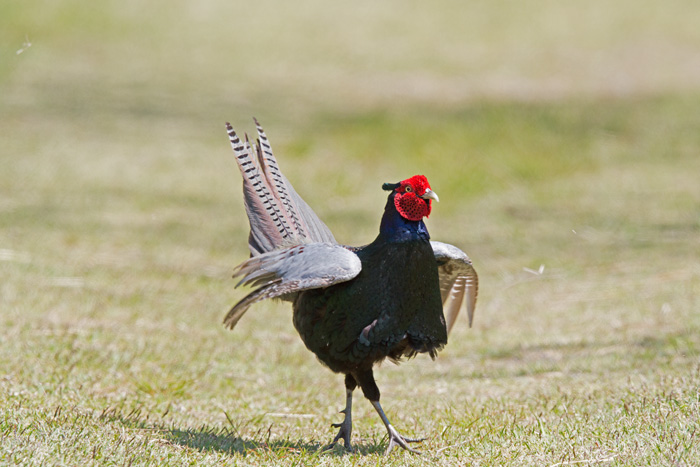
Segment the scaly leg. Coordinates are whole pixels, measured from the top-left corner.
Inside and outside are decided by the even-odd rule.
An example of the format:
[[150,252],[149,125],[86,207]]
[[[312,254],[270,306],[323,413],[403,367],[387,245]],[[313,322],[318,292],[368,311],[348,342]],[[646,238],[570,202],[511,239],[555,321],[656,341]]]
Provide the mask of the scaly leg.
[[408,443],[424,442],[425,438],[417,439],[406,438],[399,434],[395,428],[391,425],[379,402],[380,397],[380,393],[373,376],[372,369],[361,372],[355,373],[354,377],[362,389],[365,396],[371,403],[381,418],[388,432],[389,440],[389,444],[385,454],[389,454],[393,449],[397,445],[415,454],[421,454],[420,452],[409,447]]
[[407,443],[415,443],[424,441],[427,438],[412,439],[401,436],[389,421],[382,408],[379,401],[370,401],[381,418],[388,432],[389,440],[389,444],[385,453],[385,454],[389,454],[393,449],[397,445],[404,449],[405,449],[414,454],[420,454],[422,453],[410,447],[409,447]]
[[343,422],[332,424],[332,427],[339,428],[339,432],[335,437],[331,444],[327,445],[323,450],[329,450],[333,448],[341,438],[343,440],[345,448],[348,452],[352,452],[351,438],[352,428],[352,397],[353,391],[357,384],[352,376],[348,374],[345,379],[346,391],[346,408],[340,412],[345,414]]

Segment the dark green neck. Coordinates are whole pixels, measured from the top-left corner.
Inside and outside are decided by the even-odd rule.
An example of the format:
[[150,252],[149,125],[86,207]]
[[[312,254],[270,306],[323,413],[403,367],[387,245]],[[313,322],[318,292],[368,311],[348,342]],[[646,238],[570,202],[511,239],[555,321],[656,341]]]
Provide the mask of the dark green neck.
[[394,197],[396,193],[392,193],[388,198],[384,213],[381,220],[379,238],[389,242],[400,242],[420,240],[426,241],[430,239],[426,226],[422,220],[416,221],[409,220],[402,217],[396,209],[394,202]]

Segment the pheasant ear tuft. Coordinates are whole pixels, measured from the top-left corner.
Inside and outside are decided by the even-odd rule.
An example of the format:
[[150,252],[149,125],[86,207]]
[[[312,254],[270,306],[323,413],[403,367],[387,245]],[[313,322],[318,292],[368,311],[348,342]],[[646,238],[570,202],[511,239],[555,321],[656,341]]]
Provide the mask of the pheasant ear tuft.
[[386,191],[392,191],[400,186],[400,183],[385,183],[382,185],[382,189]]

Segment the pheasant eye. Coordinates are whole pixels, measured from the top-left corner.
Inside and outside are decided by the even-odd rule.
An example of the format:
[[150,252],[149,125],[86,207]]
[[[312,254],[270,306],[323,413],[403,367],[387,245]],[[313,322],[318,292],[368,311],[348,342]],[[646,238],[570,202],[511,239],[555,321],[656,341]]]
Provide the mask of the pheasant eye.
[[413,190],[411,186],[409,185],[407,185],[404,190],[408,193],[408,192],[412,192]]

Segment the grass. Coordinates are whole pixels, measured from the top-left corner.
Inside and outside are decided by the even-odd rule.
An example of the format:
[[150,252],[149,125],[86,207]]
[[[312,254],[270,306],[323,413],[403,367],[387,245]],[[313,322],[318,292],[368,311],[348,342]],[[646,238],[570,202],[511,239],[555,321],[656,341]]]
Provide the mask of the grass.
[[[585,9],[574,2],[539,2],[529,10],[503,3],[452,3],[443,10],[417,2],[397,13],[397,3],[328,7],[318,1],[295,6],[264,1],[254,8],[219,2],[141,5],[135,2],[4,2],[0,12],[0,180],[0,463],[31,465],[696,465],[700,406],[700,256],[694,247],[700,230],[700,132],[700,95],[697,88],[695,2],[676,0],[665,5],[593,2]],[[362,244],[374,238],[385,195],[379,184],[425,172],[441,199],[427,224],[434,238],[461,246],[474,259],[482,284],[473,330],[462,319],[436,362],[421,357],[400,366],[385,364],[376,372],[384,406],[397,428],[407,435],[427,436],[421,458],[398,452],[384,459],[385,431],[373,409],[358,396],[354,407],[356,455],[318,452],[331,439],[344,399],[342,379],[320,366],[295,335],[287,304],[257,304],[231,333],[220,325],[227,308],[244,294],[230,280],[231,268],[246,256],[247,230],[236,169],[222,126],[229,119],[239,131],[252,130],[251,114],[262,119],[287,177],[343,243]],[[27,38],[33,45],[16,55]]]

